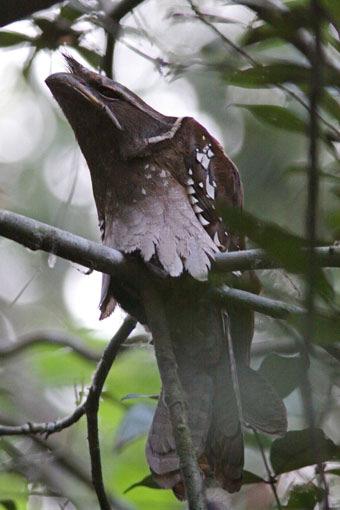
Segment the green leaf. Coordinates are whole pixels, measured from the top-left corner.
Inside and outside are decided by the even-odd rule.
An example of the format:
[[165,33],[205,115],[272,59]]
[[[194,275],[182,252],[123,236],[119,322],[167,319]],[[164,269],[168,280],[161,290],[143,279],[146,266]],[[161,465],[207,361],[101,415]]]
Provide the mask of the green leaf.
[[[281,264],[286,269],[291,272],[304,274],[306,267],[306,255],[300,251],[306,245],[306,241],[302,238],[270,222],[265,222],[242,210],[223,206],[219,208],[219,212],[223,219],[226,225],[230,230],[246,236],[260,247],[265,249],[270,256]],[[322,270],[318,269],[315,275],[315,281],[318,292],[326,301],[330,301],[334,299],[334,291]],[[321,242],[319,244],[328,244]]]
[[262,25],[253,27],[246,32],[241,41],[243,45],[249,45],[275,38],[279,38],[294,43],[296,32],[302,28],[310,28],[311,24],[310,10],[308,4],[307,6],[300,3],[296,3],[290,2],[289,7],[285,9],[277,9],[277,7],[273,6],[266,9],[264,5],[261,10],[252,5],[250,7],[257,11],[260,16],[263,15],[263,19],[268,21]]
[[244,470],[243,472],[242,483],[245,484],[261,483],[265,482],[265,480],[259,476],[254,473],[250,472],[251,471]]
[[77,45],[79,46],[75,46],[75,48],[79,53],[93,68],[97,69],[100,65],[102,60],[102,56],[97,53],[97,52],[90,50],[87,48]]
[[331,474],[336,476],[340,476],[340,468],[338,469],[333,469],[325,470],[326,475],[327,474]]
[[65,4],[60,10],[60,12],[59,17],[60,17],[70,22],[74,23],[82,14],[82,12],[68,4]]
[[[298,431],[290,431],[282,438],[276,439],[272,444],[270,452],[270,460],[275,474],[280,474],[302,468],[303,467],[316,464],[317,460],[322,462],[339,459],[340,453],[340,448],[333,443],[324,433],[321,429],[315,429],[312,436],[310,428]],[[315,449],[318,454],[318,459],[315,457]],[[314,445],[310,442],[315,441]]]
[[311,482],[305,484],[293,486],[289,496],[289,500],[286,509],[309,510],[313,510],[318,502],[321,502],[324,496],[325,492],[324,490],[318,487]]
[[[319,313],[315,313],[314,322],[314,329],[313,334],[315,343],[325,347],[325,348],[339,341],[340,321],[339,313],[335,313],[323,314]],[[303,334],[305,330],[305,316],[301,316],[295,315],[288,318],[289,323]]]
[[281,398],[287,397],[294,389],[298,387],[301,381],[301,374],[307,369],[305,361],[299,356],[293,356],[289,357],[276,354],[273,353],[268,355],[262,362],[258,372],[272,384]]
[[17,510],[17,506],[15,502],[15,501],[6,499],[8,500],[0,500],[0,505],[1,505],[7,510]]
[[147,398],[155,400],[158,400],[159,398],[159,394],[146,394],[134,393],[130,393],[125,396],[121,398],[121,401],[130,400],[132,399]]
[[327,89],[323,88],[322,94],[321,101],[322,106],[327,113],[340,122],[340,104],[338,99],[330,93]]
[[143,479],[129,486],[124,492],[124,494],[125,494],[136,488],[141,487],[147,487],[153,489],[160,489],[160,487],[155,481],[152,475],[146,475]]
[[27,508],[28,500],[28,495],[27,480],[23,477],[15,473],[0,473],[0,492],[1,498],[0,503],[0,509],[2,508],[1,505],[7,510],[24,510]]
[[254,115],[259,120],[275,127],[289,131],[294,132],[306,133],[308,128],[308,124],[293,112],[283,107],[275,105],[253,104],[235,104],[233,105],[245,109]]
[[[297,85],[305,85],[310,83],[311,79],[311,68],[304,66],[291,63],[283,63],[274,63],[266,65],[247,68],[248,69],[238,70],[230,74],[224,74],[224,78],[227,83],[231,85],[247,88],[255,88],[287,83],[293,83]],[[325,84],[335,86],[340,86],[340,75],[335,69],[325,68],[324,77]]]
[[329,13],[332,17],[336,25],[340,25],[340,4],[338,0],[321,0],[321,2],[323,6]]
[[0,31],[0,47],[8,47],[12,46],[29,42],[29,43],[33,43],[35,39],[24,34],[19,33],[15,32],[5,31]]

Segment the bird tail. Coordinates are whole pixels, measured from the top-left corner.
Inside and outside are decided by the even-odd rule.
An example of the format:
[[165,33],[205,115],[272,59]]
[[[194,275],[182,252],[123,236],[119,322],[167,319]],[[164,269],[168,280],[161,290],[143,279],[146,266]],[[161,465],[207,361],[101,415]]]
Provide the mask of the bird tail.
[[[243,425],[271,434],[283,434],[287,429],[286,412],[283,402],[268,382],[248,365],[250,344],[253,332],[253,313],[246,310],[230,309],[228,315],[229,328],[224,327],[220,309],[206,302],[198,302],[194,297],[190,314],[190,305],[181,308],[178,295],[176,310],[176,322],[172,323],[172,310],[168,308],[171,331],[178,368],[178,372],[187,401],[188,421],[198,462],[204,477],[218,482],[220,486],[230,492],[238,491],[241,487],[244,458]],[[171,488],[179,499],[186,498],[168,410],[162,392],[160,396],[146,446],[146,457],[155,480],[161,488]],[[236,378],[232,371],[232,364],[228,347],[228,334],[234,346],[236,362]]]

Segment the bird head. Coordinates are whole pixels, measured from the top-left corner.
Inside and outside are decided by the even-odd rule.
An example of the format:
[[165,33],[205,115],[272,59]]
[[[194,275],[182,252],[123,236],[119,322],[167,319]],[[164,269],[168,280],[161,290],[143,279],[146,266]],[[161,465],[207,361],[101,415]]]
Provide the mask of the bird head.
[[131,91],[117,82],[84,67],[72,57],[65,55],[68,68],[68,72],[52,74],[46,79],[46,83],[65,114],[75,133],[80,146],[86,157],[89,140],[96,141],[102,152],[105,140],[109,141],[110,148],[114,147],[117,156],[124,160],[132,157],[147,155],[155,144],[167,139],[176,129],[177,117],[169,117],[157,112]]

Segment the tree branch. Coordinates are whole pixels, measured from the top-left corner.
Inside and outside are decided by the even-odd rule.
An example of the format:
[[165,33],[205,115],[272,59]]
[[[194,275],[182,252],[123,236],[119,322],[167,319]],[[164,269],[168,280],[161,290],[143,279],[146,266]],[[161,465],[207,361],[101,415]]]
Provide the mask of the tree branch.
[[[101,354],[92,349],[86,347],[81,339],[71,335],[56,331],[38,331],[26,334],[19,337],[14,344],[6,342],[6,345],[0,348],[0,357],[2,360],[16,355],[37,344],[46,344],[67,347],[88,361],[98,362],[101,358]],[[4,345],[5,341],[1,340],[0,345]]]
[[[322,98],[322,91],[324,67],[322,48],[322,9],[318,0],[310,0],[310,11],[314,40],[314,44],[309,48],[311,65],[310,98],[309,139],[309,156],[308,189],[306,215],[306,237],[308,241],[308,253],[307,251],[305,305],[307,309],[304,334],[303,355],[308,359],[315,336],[316,312],[316,275],[318,267],[314,252],[317,240],[319,204],[319,138],[320,134],[319,119],[319,105]],[[317,461],[319,479],[324,489],[325,493],[323,500],[319,505],[325,510],[329,510],[328,487],[321,458],[320,448],[315,431],[316,422],[311,384],[307,372],[303,374],[300,388],[306,417],[309,422],[311,447],[315,454]]]
[[[136,276],[136,269],[123,254],[118,251],[33,219],[0,208],[0,235],[16,242],[33,250],[40,250],[57,255],[65,259],[82,265],[90,269],[126,278],[137,283]],[[269,258],[265,251],[260,249],[255,249],[236,252],[218,254],[211,270],[218,272],[225,272],[238,270],[261,269],[272,269],[281,267],[280,264]],[[319,266],[326,267],[340,267],[340,246],[328,246],[315,249],[316,258]],[[307,250],[301,249],[301,256],[305,256]]]
[[[13,240],[33,250],[43,250],[92,269],[117,276],[122,280],[132,283],[134,287],[141,284],[141,275],[138,267],[122,254],[116,250],[109,248],[62,230],[12,212],[0,209],[0,235]],[[244,291],[224,286],[215,290],[215,295],[218,299],[227,301],[231,300],[252,308],[257,311],[278,318],[287,318],[289,314],[300,314],[305,312],[302,308],[282,302],[263,297]],[[235,252],[218,255],[213,265],[213,271],[221,272],[250,269],[269,269],[281,267],[278,263],[270,260],[263,250],[248,250],[241,252]],[[331,267],[340,267],[340,246],[335,246],[315,248],[315,255],[319,265]],[[301,256],[305,255],[306,249],[301,249]]]
[[46,438],[51,434],[58,432],[64,429],[69,427],[78,421],[85,413],[85,405],[81,404],[70,415],[58,420],[44,423],[36,423],[28,422],[22,425],[0,425],[0,436],[26,435],[45,434]]
[[130,334],[136,325],[136,320],[128,316],[121,327],[108,344],[96,369],[93,379],[85,405],[87,421],[88,439],[91,464],[92,481],[97,495],[101,510],[110,510],[111,506],[105,492],[102,474],[100,448],[98,430],[98,421],[99,401],[105,381],[121,345]]
[[112,78],[114,77],[113,66],[113,62],[114,50],[116,41],[119,36],[120,28],[120,23],[121,19],[127,15],[127,14],[144,1],[145,0],[123,0],[115,6],[107,17],[106,40],[106,48],[105,53],[103,59],[103,65],[102,67],[107,77]]
[[162,301],[156,290],[150,285],[146,285],[143,294],[143,300],[148,320],[148,324],[152,332],[156,357],[162,382],[166,403],[169,411],[176,447],[176,451],[178,455],[187,497],[189,505],[189,510],[205,510],[207,509],[203,486],[203,480],[197,462],[195,455],[195,450],[192,442],[191,433],[188,425],[187,406],[183,391],[182,385],[178,376],[177,365],[167,324]]
[[268,315],[274,318],[282,319],[286,319],[291,315],[302,315],[306,313],[304,309],[298,306],[289,304],[276,300],[256,295],[250,292],[239,289],[235,289],[225,285],[212,290],[212,296],[222,304],[235,303],[254,310],[262,314]]

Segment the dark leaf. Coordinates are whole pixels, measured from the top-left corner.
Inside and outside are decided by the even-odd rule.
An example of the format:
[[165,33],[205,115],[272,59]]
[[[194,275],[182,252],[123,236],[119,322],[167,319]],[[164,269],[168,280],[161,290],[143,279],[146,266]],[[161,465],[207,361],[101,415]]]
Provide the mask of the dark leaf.
[[[295,175],[301,175],[306,176],[306,175],[308,171],[307,163],[302,163],[298,164],[293,164],[286,168],[286,174]],[[331,183],[340,184],[340,174],[338,175],[335,174],[330,172],[319,170],[319,178],[329,182]]]
[[[326,437],[324,433],[321,429],[315,429],[312,436],[310,428],[298,431],[290,431],[282,438],[276,439],[272,444],[270,452],[270,460],[275,474],[279,474],[302,468],[306,466],[317,464],[317,459],[315,455],[315,449],[317,452],[319,461],[323,462],[337,459],[340,455],[340,448],[333,443],[333,441]],[[312,445],[311,440],[315,441],[315,446]]]
[[[335,313],[331,313],[328,315],[319,313],[315,314],[314,323],[314,329],[313,333],[314,337],[314,342],[326,348],[326,347],[339,341],[340,321],[339,314]],[[303,334],[305,326],[305,316],[290,316],[288,319],[291,324]]]
[[268,355],[262,362],[258,372],[270,382],[281,398],[285,398],[300,384],[302,372],[307,369],[305,362],[300,356],[289,357],[276,354],[273,353]]
[[323,91],[321,101],[322,106],[327,113],[340,122],[340,104],[338,99],[331,94],[328,90],[324,88]]
[[283,107],[275,105],[246,104],[245,104],[237,104],[233,106],[244,108],[254,115],[257,119],[270,125],[282,129],[294,132],[306,133],[308,128],[306,122],[300,118],[293,112]]
[[[225,81],[231,85],[247,88],[255,88],[287,83],[293,83],[297,85],[305,85],[310,83],[310,67],[289,63],[274,63],[266,65],[253,67],[242,70],[238,70],[230,74],[224,74]],[[326,85],[340,86],[340,76],[334,69],[326,68],[324,76]]]
[[100,66],[102,58],[102,56],[97,53],[96,52],[82,46],[77,46],[75,47],[76,49],[79,53],[93,68],[98,69]]
[[160,487],[154,480],[152,476],[153,475],[147,475],[141,480],[140,481],[133,484],[127,488],[124,492],[124,494],[125,494],[134,489],[138,487],[146,487],[154,489],[160,489]]
[[[271,7],[267,4],[270,9],[266,10],[264,4],[261,12],[263,15],[263,19],[268,21],[268,23],[263,23],[262,25],[253,27],[246,32],[241,41],[243,45],[249,45],[267,40],[273,38],[281,38],[294,43],[296,32],[302,28],[310,28],[311,24],[310,10],[309,7],[300,3],[295,3],[291,2],[288,8],[279,10],[276,6]],[[259,5],[257,8],[258,13],[260,13]],[[254,11],[257,7],[253,5]]]
[[324,490],[318,487],[311,482],[306,484],[293,486],[289,496],[289,500],[286,509],[309,510],[313,510],[318,502],[321,502],[325,494]]
[[339,26],[340,22],[340,4],[338,0],[321,0],[322,6],[326,9],[333,19],[336,25]]
[[245,47],[250,45],[259,43],[279,37],[279,34],[273,28],[266,24],[255,27],[253,27],[245,32],[241,39],[241,45]]
[[15,501],[14,500],[10,500],[6,499],[7,500],[0,500],[0,505],[4,507],[7,510],[15,510],[17,509],[17,505]]
[[242,483],[245,484],[261,483],[265,482],[265,480],[259,476],[249,471],[245,470],[243,472]]
[[0,31],[0,47],[8,47],[20,44],[30,42],[28,43],[32,43],[34,42],[34,38],[27,36],[27,35],[15,32],[4,31]]
[[74,23],[82,14],[79,10],[75,8],[68,4],[66,4],[61,8],[60,12],[59,17],[63,18],[68,21]]
[[[265,222],[246,212],[227,207],[220,207],[220,214],[228,227],[232,230],[246,236],[260,247],[265,249],[272,258],[278,261],[286,269],[291,272],[304,274],[306,267],[306,255],[300,251],[306,244],[303,238],[289,232],[281,227],[270,222]],[[315,275],[316,286],[320,295],[327,301],[333,300],[334,296],[334,291],[322,270],[318,269]],[[319,244],[328,244],[321,242]]]
[[336,476],[340,476],[340,468],[338,469],[334,468],[336,469],[333,469],[325,470],[326,475],[327,474],[331,474]]

